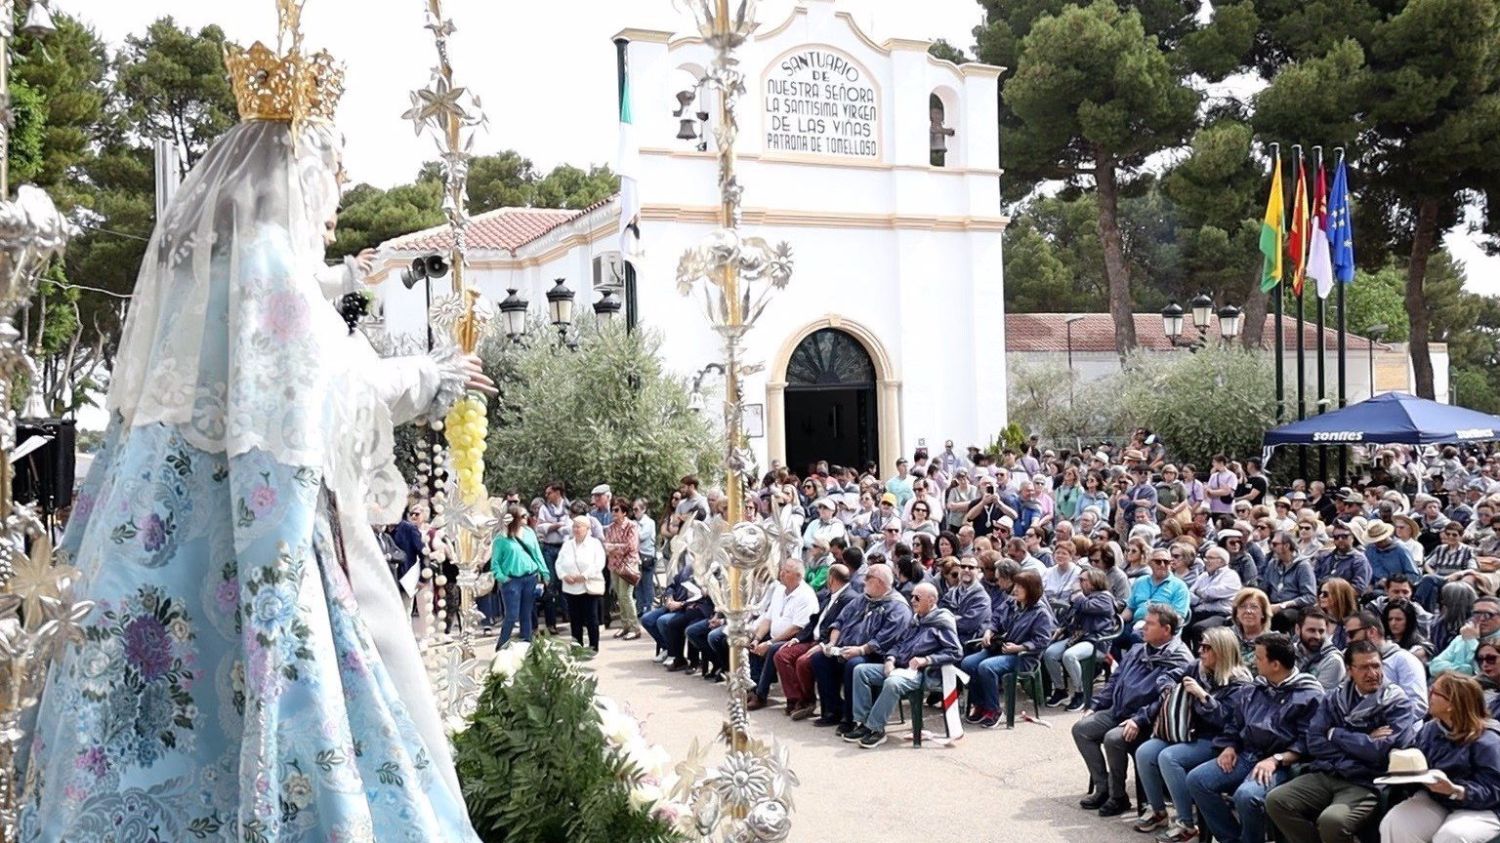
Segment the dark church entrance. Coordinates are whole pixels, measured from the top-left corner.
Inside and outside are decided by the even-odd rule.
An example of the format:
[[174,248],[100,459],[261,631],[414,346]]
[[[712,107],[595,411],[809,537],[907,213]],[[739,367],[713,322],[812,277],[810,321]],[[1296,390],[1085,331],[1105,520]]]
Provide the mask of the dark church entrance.
[[786,447],[789,469],[805,477],[810,466],[820,460],[839,465],[861,467],[867,462],[877,460],[877,407],[875,370],[870,355],[854,336],[836,329],[821,329],[809,335],[794,350],[787,367],[785,398]]

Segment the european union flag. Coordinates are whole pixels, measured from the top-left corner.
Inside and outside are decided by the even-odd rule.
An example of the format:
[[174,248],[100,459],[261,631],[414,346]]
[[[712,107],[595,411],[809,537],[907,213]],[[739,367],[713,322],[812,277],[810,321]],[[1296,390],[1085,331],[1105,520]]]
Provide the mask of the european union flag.
[[1347,166],[1341,159],[1337,166],[1328,200],[1328,208],[1325,224],[1335,278],[1341,283],[1351,283],[1355,276],[1355,261],[1352,226],[1347,183]]

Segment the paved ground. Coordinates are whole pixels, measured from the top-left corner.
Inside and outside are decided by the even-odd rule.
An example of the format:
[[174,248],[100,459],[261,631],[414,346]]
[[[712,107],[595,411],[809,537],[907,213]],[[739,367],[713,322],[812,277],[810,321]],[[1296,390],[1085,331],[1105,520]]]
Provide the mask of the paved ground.
[[[1059,843],[1125,841],[1145,843],[1152,837],[1133,832],[1128,823],[1099,817],[1076,807],[1087,779],[1068,730],[1078,715],[1044,708],[1044,719],[1052,728],[1018,721],[1014,731],[970,728],[952,749],[928,745],[916,750],[901,737],[909,734],[909,726],[892,725],[892,740],[876,750],[862,750],[805,721],[794,723],[782,715],[779,698],[772,697],[776,705],[751,714],[757,733],[776,737],[792,747],[792,766],[802,783],[796,790],[792,840],[810,843],[868,843],[872,840],[938,840],[982,843]],[[647,736],[680,759],[695,736],[707,740],[718,732],[723,715],[724,686],[669,672],[650,661],[652,646],[647,637],[631,642],[611,640],[606,629],[601,654],[592,664],[598,672],[600,691],[627,705],[646,725]],[[930,715],[926,726],[941,728]]]

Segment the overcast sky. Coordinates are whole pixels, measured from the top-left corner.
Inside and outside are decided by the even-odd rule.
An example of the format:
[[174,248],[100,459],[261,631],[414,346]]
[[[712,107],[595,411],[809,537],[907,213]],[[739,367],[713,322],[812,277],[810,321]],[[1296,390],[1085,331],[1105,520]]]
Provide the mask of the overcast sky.
[[[615,52],[609,37],[626,27],[679,31],[691,22],[667,0],[444,0],[445,9],[460,28],[452,46],[458,82],[481,94],[491,125],[477,145],[481,154],[511,148],[532,159],[543,171],[557,164],[612,164],[616,140]],[[422,162],[436,157],[431,139],[415,137],[410,122],[400,120],[410,89],[425,85],[436,56],[429,35],[424,29],[424,0],[309,0],[303,18],[308,45],[328,49],[347,65],[347,90],[338,118],[347,137],[346,166],[352,179],[384,187],[411,180]],[[155,18],[168,15],[194,30],[214,22],[235,41],[274,40],[276,24],[273,0],[55,0],[52,7],[90,22],[106,40],[117,46],[128,34],[140,32]],[[975,0],[845,0],[841,3],[872,37],[943,38],[968,50],[973,44],[972,29],[983,17]],[[1484,258],[1471,240],[1460,234],[1449,237],[1448,246],[1468,266],[1470,289],[1500,294],[1500,260]],[[778,24],[795,4],[794,0],[761,0],[763,24]]]

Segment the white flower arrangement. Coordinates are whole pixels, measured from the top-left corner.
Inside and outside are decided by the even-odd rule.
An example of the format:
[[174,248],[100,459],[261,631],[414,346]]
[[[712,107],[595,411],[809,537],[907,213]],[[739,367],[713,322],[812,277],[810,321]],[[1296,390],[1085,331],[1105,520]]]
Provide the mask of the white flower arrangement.
[[595,705],[599,712],[601,729],[607,744],[640,772],[640,780],[631,788],[630,797],[633,804],[642,807],[655,806],[653,811],[658,818],[685,830],[684,822],[691,822],[691,812],[687,805],[671,801],[668,797],[677,788],[678,778],[674,771],[670,754],[661,746],[649,743],[644,734],[641,722],[609,697],[596,696]]

